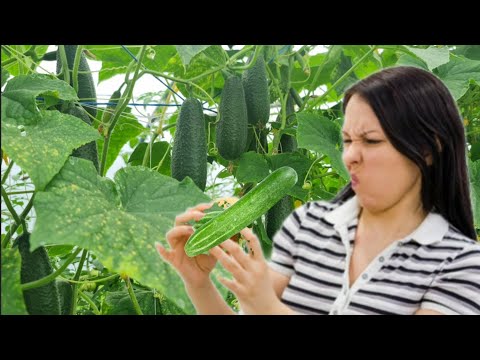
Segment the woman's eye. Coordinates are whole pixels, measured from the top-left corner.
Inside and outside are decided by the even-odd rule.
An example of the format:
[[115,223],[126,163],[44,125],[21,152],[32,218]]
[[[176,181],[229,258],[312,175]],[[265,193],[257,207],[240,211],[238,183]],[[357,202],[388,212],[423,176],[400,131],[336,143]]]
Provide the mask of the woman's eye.
[[350,143],[353,142],[349,139],[343,139],[343,143]]
[[369,144],[377,144],[381,142],[381,140],[377,140],[368,139],[364,140]]

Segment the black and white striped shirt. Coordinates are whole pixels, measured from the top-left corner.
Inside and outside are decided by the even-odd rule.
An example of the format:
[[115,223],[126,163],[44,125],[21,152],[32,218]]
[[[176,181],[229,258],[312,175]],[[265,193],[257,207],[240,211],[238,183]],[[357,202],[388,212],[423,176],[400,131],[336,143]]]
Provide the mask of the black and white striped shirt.
[[464,236],[439,214],[431,212],[416,230],[406,237],[394,242],[371,262],[350,288],[349,283],[349,266],[358,219],[359,208],[356,196],[340,205],[322,201],[310,202],[296,209],[285,221],[282,227],[274,237],[274,245],[270,265],[276,271],[291,278],[282,295],[282,301],[297,312],[307,314],[413,314],[420,309],[430,309],[445,314],[480,314],[480,243]]

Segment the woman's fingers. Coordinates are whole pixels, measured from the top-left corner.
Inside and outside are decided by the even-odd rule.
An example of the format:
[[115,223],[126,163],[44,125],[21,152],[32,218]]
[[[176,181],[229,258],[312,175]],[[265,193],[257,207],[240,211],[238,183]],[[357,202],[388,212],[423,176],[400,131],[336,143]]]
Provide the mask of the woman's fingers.
[[246,228],[240,231],[240,232],[244,237],[247,241],[249,254],[255,259],[263,259],[263,252],[259,241],[257,237],[250,228]]
[[221,264],[224,268],[228,271],[240,282],[244,280],[245,276],[245,271],[242,266],[238,263],[236,259],[228,254],[218,246],[216,246],[209,250],[210,254],[214,256]]
[[217,276],[218,281],[235,294],[237,294],[239,291],[239,285],[237,281],[227,279],[223,277]]
[[178,215],[175,219],[175,226],[182,225],[186,224],[188,221],[193,220],[197,221],[204,217],[205,213],[201,211],[195,210],[192,209],[182,214]]
[[243,250],[240,245],[230,239],[227,239],[227,240],[220,244],[221,248],[228,251],[229,254],[236,259],[239,264],[245,269],[249,269],[249,262],[250,260],[248,256]]
[[169,263],[172,264],[174,257],[175,253],[174,250],[168,250],[163,247],[160,243],[156,242],[155,245],[157,251],[162,258]]
[[180,226],[176,226],[170,230],[166,233],[166,238],[170,246],[173,248],[182,240],[185,240],[182,242],[186,242],[191,235],[192,235],[194,231],[192,227],[191,226],[183,225],[178,225]]

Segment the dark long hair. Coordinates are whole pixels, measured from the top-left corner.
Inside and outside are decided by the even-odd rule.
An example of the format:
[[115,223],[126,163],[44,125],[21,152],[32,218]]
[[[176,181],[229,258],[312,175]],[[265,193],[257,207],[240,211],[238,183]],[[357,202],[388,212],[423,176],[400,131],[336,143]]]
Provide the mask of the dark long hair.
[[[470,197],[466,157],[466,142],[462,120],[454,99],[445,85],[436,76],[429,72],[415,67],[401,66],[381,70],[358,82],[346,91],[343,103],[343,112],[354,93],[361,96],[372,108],[391,143],[398,151],[411,160],[419,167],[422,177],[421,196],[424,210],[429,212],[433,209],[442,215],[456,228],[466,236],[476,240]],[[342,202],[354,196],[350,182],[335,198],[332,202]],[[434,163],[429,167],[425,158],[430,153]]]

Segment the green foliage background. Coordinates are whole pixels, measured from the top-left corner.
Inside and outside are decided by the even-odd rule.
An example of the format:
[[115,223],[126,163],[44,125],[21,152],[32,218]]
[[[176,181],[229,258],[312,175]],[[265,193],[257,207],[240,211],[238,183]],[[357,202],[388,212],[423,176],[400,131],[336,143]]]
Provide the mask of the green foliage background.
[[[241,195],[277,168],[287,165],[297,170],[299,181],[289,192],[298,206],[307,201],[332,198],[349,180],[341,159],[342,146],[340,132],[343,119],[340,109],[342,94],[349,85],[382,68],[398,65],[418,66],[432,72],[445,82],[455,99],[463,118],[468,145],[468,163],[475,224],[480,235],[480,45],[425,45],[415,46],[393,45],[331,45],[318,52],[315,45],[236,46],[204,45],[148,45],[144,46],[84,45],[83,50],[87,58],[103,62],[99,77],[100,83],[118,74],[126,77],[119,105],[100,108],[91,126],[58,110],[65,103],[81,104],[76,91],[56,74],[38,74],[38,67],[47,50],[48,45],[2,45],[1,141],[2,145],[2,204],[8,206],[1,219],[10,223],[2,234],[2,314],[26,314],[20,279],[20,260],[14,239],[30,227],[32,248],[45,245],[55,272],[51,280],[65,279],[74,284],[75,302],[72,314],[189,314],[196,313],[176,272],[155,253],[154,241],[165,242],[165,234],[173,225],[175,216],[194,204],[215,198],[220,184],[233,184],[229,195]],[[178,110],[166,111],[168,106],[158,107],[150,127],[146,127],[130,112],[131,90],[137,80],[146,74],[155,75],[184,97],[194,96],[202,101],[206,112],[209,172],[213,172],[214,166],[221,169],[202,193],[189,178],[179,182],[171,177],[170,166]],[[267,64],[271,109],[271,120],[262,131],[267,134],[268,148],[244,153],[239,159],[229,162],[219,156],[215,146],[215,126],[218,116],[209,116],[217,112],[226,72],[240,76],[248,67],[250,56],[264,56]],[[95,140],[103,169],[98,173],[91,162],[69,156],[73,150]],[[126,157],[127,167],[118,171],[113,181],[104,176],[126,144],[130,144],[134,151]],[[141,97],[146,102],[158,98],[163,105],[175,105],[179,98],[166,89],[154,94],[145,94]],[[299,149],[290,153],[282,152],[281,135],[294,136]],[[34,188],[26,204],[19,196],[26,178]],[[13,162],[23,170],[10,187],[6,183]],[[295,99],[295,115],[287,120],[285,109],[289,96]],[[238,306],[234,297],[218,284],[220,291],[234,310]],[[140,64],[133,60],[127,50],[140,59]],[[22,208],[21,214],[16,212],[12,205]],[[32,207],[37,215],[33,226]],[[254,140],[260,145],[259,131]],[[219,266],[213,272],[223,272]],[[260,218],[257,227],[263,225]]]

